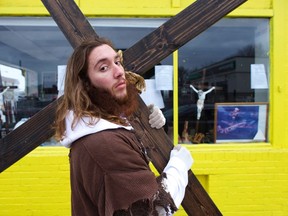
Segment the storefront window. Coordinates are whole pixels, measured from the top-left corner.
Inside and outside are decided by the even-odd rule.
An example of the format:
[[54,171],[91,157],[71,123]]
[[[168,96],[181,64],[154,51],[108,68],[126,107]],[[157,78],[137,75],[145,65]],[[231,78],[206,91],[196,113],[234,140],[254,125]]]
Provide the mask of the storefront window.
[[[1,17],[0,22],[0,106],[0,121],[0,134],[2,138],[8,133],[16,128],[57,98],[59,89],[59,85],[58,81],[62,68],[66,65],[67,61],[73,50],[71,46],[52,18],[16,17]],[[114,44],[117,49],[125,50],[164,23],[167,19],[89,19],[90,23],[95,29],[98,35],[109,38]],[[154,79],[154,67],[145,74],[145,79]],[[170,56],[158,63],[172,66],[172,57]],[[52,145],[56,143],[50,140],[45,144]],[[172,99],[164,95],[164,100],[171,101]]]
[[[163,101],[162,110],[167,120],[165,130],[173,140],[173,126],[178,123],[178,132],[179,142],[195,144],[206,143],[216,143],[223,141],[217,135],[217,127],[223,131],[238,131],[236,127],[224,117],[214,120],[218,111],[225,108],[224,104],[229,103],[229,109],[240,109],[240,114],[244,114],[238,106],[239,103],[246,103],[250,111],[254,109],[249,103],[269,103],[269,19],[232,18],[232,19],[224,18],[192,40],[178,50],[178,118],[178,122],[174,121],[173,102],[173,90],[167,90],[163,89],[158,91]],[[72,50],[70,45],[52,18],[37,18],[27,17],[15,18],[11,17],[7,18],[3,17],[0,20],[0,92],[1,138],[13,130],[58,97],[59,88],[58,83],[60,67],[66,64]],[[90,23],[95,29],[98,35],[111,39],[117,48],[125,50],[164,23],[168,19],[89,19]],[[165,68],[173,68],[173,59],[172,54],[145,73],[144,78],[153,82],[155,78],[155,71]],[[197,102],[199,98],[199,89],[205,92],[205,98],[202,110],[197,112]],[[242,137],[238,140],[228,135],[227,141],[245,142],[247,137]],[[267,142],[267,131],[260,131],[263,135],[259,134],[257,129],[258,142],[264,136]],[[253,127],[250,123],[238,122],[243,129]],[[262,118],[266,118],[267,113],[261,113]],[[259,128],[259,119],[255,118],[256,124]],[[248,141],[255,141],[254,138],[249,137]],[[261,104],[258,109],[264,110]],[[221,121],[227,121],[227,126]]]
[[[225,18],[220,21],[179,49],[179,56],[178,99],[179,103],[178,112],[178,130],[179,142],[188,144],[215,143],[238,142],[236,143],[251,142],[264,142],[268,140],[267,135],[267,108],[269,100],[269,19],[234,18],[232,19]],[[233,118],[233,111],[235,115]]]

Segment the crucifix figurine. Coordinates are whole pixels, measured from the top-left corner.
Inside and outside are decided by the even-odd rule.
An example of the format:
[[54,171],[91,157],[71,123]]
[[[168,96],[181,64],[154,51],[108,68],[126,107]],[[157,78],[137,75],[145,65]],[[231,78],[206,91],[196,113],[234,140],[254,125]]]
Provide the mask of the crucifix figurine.
[[206,91],[201,90],[197,90],[191,83],[190,87],[198,94],[197,107],[197,120],[199,120],[201,116],[201,113],[204,107],[204,102],[206,97],[206,93],[207,94],[214,90],[215,88],[214,86],[210,88],[210,89]]

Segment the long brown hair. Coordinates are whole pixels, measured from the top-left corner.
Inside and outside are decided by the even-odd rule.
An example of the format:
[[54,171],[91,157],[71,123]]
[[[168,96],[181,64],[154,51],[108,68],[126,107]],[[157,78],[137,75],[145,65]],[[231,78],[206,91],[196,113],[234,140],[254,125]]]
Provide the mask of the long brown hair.
[[97,38],[92,41],[85,41],[75,49],[68,61],[66,71],[64,92],[65,92],[63,96],[59,99],[59,103],[56,112],[56,118],[54,126],[55,130],[55,139],[59,141],[62,139],[65,132],[65,118],[69,109],[74,111],[74,120],[72,126],[83,116],[98,117],[105,115],[108,120],[115,121],[119,121],[118,117],[114,116],[107,117],[107,114],[104,114],[103,111],[93,104],[87,92],[87,88],[89,88],[91,84],[87,75],[88,63],[88,59],[90,54],[94,48],[102,45],[106,44],[110,46],[114,49],[112,43],[108,40],[104,38]]

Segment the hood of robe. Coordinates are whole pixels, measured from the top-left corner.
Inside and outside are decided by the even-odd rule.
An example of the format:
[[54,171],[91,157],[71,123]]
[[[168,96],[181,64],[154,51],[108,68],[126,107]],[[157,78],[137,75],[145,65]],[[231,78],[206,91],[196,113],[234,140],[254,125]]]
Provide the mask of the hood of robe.
[[[66,117],[65,121],[66,127],[65,135],[61,141],[60,142],[64,147],[70,148],[72,143],[78,139],[82,137],[90,134],[99,132],[104,130],[113,129],[123,128],[129,130],[133,130],[132,126],[125,126],[116,124],[103,119],[97,119],[95,118],[91,119],[91,117],[83,117],[77,122],[73,128],[72,129],[72,124],[74,117],[74,112],[70,110],[67,114]],[[89,122],[95,122],[93,125],[89,124]]]

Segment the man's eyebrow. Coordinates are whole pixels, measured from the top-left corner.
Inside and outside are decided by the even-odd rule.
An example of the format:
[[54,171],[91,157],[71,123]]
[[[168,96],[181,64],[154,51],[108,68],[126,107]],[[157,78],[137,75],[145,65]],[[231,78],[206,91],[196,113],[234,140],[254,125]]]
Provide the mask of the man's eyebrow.
[[107,61],[107,58],[103,58],[98,60],[97,61],[94,66],[94,68],[98,67],[96,66],[103,62]]
[[[109,60],[109,58],[105,57],[101,59],[100,59],[95,63],[94,68],[98,66],[97,65],[101,63]],[[117,52],[114,57],[114,60],[117,60],[115,59],[121,58],[121,57]]]

